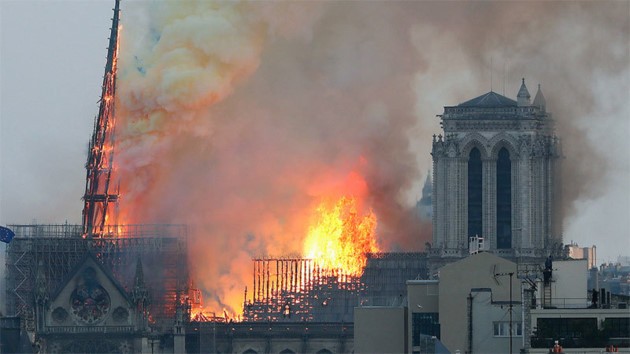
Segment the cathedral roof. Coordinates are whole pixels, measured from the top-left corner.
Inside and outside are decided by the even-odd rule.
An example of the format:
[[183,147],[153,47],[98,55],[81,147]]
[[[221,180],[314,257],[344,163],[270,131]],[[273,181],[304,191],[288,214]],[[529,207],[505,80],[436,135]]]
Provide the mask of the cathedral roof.
[[480,107],[478,108],[487,107],[517,107],[517,102],[511,99],[492,91],[462,103],[457,106],[460,107]]

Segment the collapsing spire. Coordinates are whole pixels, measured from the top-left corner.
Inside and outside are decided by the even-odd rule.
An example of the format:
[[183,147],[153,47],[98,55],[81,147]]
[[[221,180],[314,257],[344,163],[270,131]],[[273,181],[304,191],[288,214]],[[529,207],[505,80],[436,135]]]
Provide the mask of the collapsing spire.
[[99,109],[99,113],[95,120],[93,135],[89,144],[88,157],[86,165],[87,174],[86,179],[86,187],[84,196],[83,223],[83,238],[100,237],[104,236],[104,227],[107,221],[109,205],[118,201],[118,192],[110,192],[110,186],[113,158],[115,111],[115,97],[118,43],[118,37],[120,6],[120,0],[116,0],[115,5],[108,51]]

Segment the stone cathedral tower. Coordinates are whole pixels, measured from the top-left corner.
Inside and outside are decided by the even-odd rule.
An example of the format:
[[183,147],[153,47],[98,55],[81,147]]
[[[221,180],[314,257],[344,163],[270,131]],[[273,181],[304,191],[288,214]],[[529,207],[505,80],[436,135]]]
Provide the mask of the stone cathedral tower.
[[484,238],[484,249],[506,258],[515,259],[541,259],[556,251],[561,242],[561,216],[559,212],[560,191],[559,164],[562,157],[561,144],[554,132],[554,121],[546,109],[545,99],[539,87],[533,102],[523,79],[516,101],[491,91],[483,95],[455,106],[447,106],[440,117],[444,135],[433,136],[433,242],[429,254],[438,264],[469,255],[469,237],[478,236]]

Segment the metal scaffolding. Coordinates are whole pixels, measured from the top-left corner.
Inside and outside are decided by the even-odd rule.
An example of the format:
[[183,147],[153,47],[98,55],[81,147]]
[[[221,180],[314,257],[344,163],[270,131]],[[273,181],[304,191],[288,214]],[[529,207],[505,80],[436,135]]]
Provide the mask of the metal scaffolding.
[[428,279],[428,267],[426,253],[417,252],[397,253],[372,253],[367,255],[367,265],[360,280],[365,284],[360,303],[363,306],[398,306],[406,302],[406,281],[417,279]]
[[292,322],[297,321],[352,322],[353,308],[357,306],[358,296],[362,288],[360,278],[346,273],[342,270],[326,270],[322,268],[312,259],[295,258],[266,258],[253,260],[253,273],[254,285],[250,300],[245,290],[244,321],[281,321]]
[[182,225],[132,225],[108,226],[112,231],[110,238],[86,239],[82,238],[83,225],[10,225],[17,235],[6,248],[6,315],[23,317],[26,330],[34,330],[33,315],[35,277],[39,264],[45,270],[49,293],[53,293],[58,287],[63,286],[69,274],[85,256],[87,252],[93,253],[112,273],[118,282],[127,290],[132,289],[135,265],[140,259],[146,270],[146,283],[152,294],[152,302],[150,310],[154,326],[170,326],[174,317],[177,304],[186,300],[190,281],[188,269],[186,227]]
[[246,288],[243,316],[245,321],[293,322],[298,321],[333,322],[352,322],[354,307],[369,305],[396,305],[406,299],[406,280],[419,279],[426,279],[428,273],[425,253],[374,253],[367,255],[367,264],[362,276],[353,276],[341,270],[326,270],[320,267],[315,260],[299,258],[262,258],[253,260],[253,290],[249,295]]

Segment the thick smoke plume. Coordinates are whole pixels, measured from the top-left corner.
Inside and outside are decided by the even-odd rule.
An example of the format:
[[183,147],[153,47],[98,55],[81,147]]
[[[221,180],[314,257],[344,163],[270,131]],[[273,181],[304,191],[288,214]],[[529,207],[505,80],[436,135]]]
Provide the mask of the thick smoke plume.
[[[189,223],[194,278],[213,309],[239,312],[244,288],[250,280],[252,256],[301,254],[310,215],[322,198],[365,193],[364,205],[372,209],[378,218],[379,245],[385,250],[420,250],[430,238],[430,227],[418,223],[411,210],[430,164],[430,136],[440,131],[437,117],[444,105],[453,105],[493,89],[513,98],[523,75],[533,95],[540,81],[565,143],[567,183],[566,188],[567,230],[574,230],[572,221],[587,218],[579,202],[601,203],[607,190],[594,183],[629,170],[627,161],[612,167],[593,143],[605,131],[603,126],[619,125],[628,130],[628,3],[378,2],[196,2],[130,3],[125,10],[119,93],[116,163],[122,191],[119,221],[130,223]],[[620,220],[610,231],[628,229]],[[628,145],[621,137],[615,142],[627,149]],[[618,184],[628,194],[628,182]],[[595,242],[590,234],[582,239]]]

